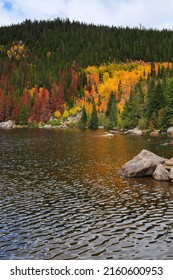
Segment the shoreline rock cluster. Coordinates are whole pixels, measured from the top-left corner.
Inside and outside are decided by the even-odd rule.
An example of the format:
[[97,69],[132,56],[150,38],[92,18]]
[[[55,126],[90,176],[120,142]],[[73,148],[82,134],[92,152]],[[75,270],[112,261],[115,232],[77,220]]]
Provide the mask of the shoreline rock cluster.
[[142,177],[151,176],[156,180],[161,181],[172,181],[173,183],[173,158],[169,159],[164,158],[157,155],[149,151],[144,149],[136,156],[121,167],[120,172],[121,176],[128,178]]
[[[135,136],[142,136],[146,134],[148,132],[142,130],[137,127],[133,128],[135,129],[131,129],[124,131],[124,129],[120,129],[120,130],[115,128],[115,129],[110,130],[103,135],[103,136],[108,137],[112,137],[116,134],[120,134],[119,133],[126,135]],[[46,124],[40,124],[36,127],[41,128],[60,128],[67,129],[65,128],[70,128],[74,127],[70,125],[71,123],[79,121],[81,115],[79,113],[75,116],[71,116],[65,121],[59,125]],[[22,128],[32,127],[33,126],[23,125],[16,125],[14,121],[10,120],[2,122],[0,122],[0,129]],[[173,136],[173,127],[169,127],[167,130],[167,131],[162,132],[159,130],[155,130],[149,133],[150,136],[158,136],[163,133],[167,134],[169,136]],[[162,144],[163,145],[167,146],[168,145],[173,145],[173,140],[170,141],[170,142]],[[105,127],[103,126],[99,126],[98,129],[103,129],[104,131]]]

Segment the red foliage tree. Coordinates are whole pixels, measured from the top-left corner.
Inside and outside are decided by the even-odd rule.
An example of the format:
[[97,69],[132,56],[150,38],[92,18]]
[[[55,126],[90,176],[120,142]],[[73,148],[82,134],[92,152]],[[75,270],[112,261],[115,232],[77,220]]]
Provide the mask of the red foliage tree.
[[1,88],[0,91],[0,122],[3,122],[5,119],[5,96],[3,94]]
[[57,85],[55,82],[52,86],[51,92],[50,103],[50,107],[51,113],[54,113],[56,111],[60,111],[61,113],[62,114],[64,110],[63,103],[64,105],[64,86],[60,80]]
[[8,120],[10,119],[12,114],[13,104],[12,99],[10,94],[9,92],[6,98],[5,111],[5,119]]
[[35,122],[40,122],[45,123],[50,118],[51,114],[51,112],[49,106],[49,93],[47,89],[41,88],[40,87],[39,92],[37,89],[34,95],[34,102],[33,106],[31,110],[31,115],[30,113],[29,121],[30,123]]
[[40,122],[43,122],[44,123],[49,120],[50,116],[51,116],[51,112],[49,106],[49,93],[47,89],[43,89],[42,93],[41,91],[40,100],[40,114],[39,118]]
[[31,106],[31,97],[29,91],[25,91],[23,95],[22,96],[20,101],[21,105],[25,105],[27,110],[28,114],[30,114]]

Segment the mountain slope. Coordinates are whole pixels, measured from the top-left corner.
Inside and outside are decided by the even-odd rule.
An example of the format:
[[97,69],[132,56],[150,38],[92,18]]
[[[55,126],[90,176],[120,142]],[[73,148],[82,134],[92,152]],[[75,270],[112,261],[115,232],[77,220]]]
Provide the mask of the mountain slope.
[[[155,81],[152,89],[153,95],[157,92],[160,84],[161,99],[167,109],[164,113],[166,125],[171,124],[172,114],[169,107],[171,103],[169,95],[172,78],[173,32],[169,30],[150,30],[134,28],[123,28],[89,25],[82,23],[57,19],[53,21],[33,21],[27,20],[21,24],[0,28],[0,121],[12,119],[21,124],[30,123],[47,122],[51,116],[59,120],[64,119],[81,111],[84,105],[89,118],[92,112],[92,108],[95,106],[99,115],[100,124],[112,126],[118,125],[125,127],[134,126],[138,124],[140,120],[145,120],[147,126],[150,122],[149,118],[161,118],[160,103],[154,110],[148,110],[151,106],[150,101],[151,79]],[[144,106],[140,113],[134,110],[142,97]],[[113,94],[115,99],[114,108],[108,108],[109,100]],[[156,127],[160,125],[153,121],[152,126]],[[129,122],[128,118],[134,118],[133,122]]]

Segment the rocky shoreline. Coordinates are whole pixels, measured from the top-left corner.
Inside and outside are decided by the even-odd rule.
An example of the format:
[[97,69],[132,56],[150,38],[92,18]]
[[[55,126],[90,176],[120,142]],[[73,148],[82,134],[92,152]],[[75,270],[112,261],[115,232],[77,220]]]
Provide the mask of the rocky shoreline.
[[[48,124],[40,123],[35,126],[36,125],[16,125],[14,121],[10,120],[4,122],[0,122],[0,129],[4,129],[23,128],[43,128],[47,129],[56,128],[63,129],[74,128],[72,127],[78,128],[78,126],[71,124],[76,124],[79,119],[79,115],[74,118],[70,117],[71,118],[67,120],[62,123],[57,125],[53,125],[49,123]],[[160,132],[160,130],[155,130],[151,132],[144,131],[136,127],[133,129],[128,130],[120,129],[107,130],[104,126],[99,126],[98,129],[106,130],[105,134],[102,136],[107,137],[112,137],[116,134],[120,133],[125,135],[136,136],[142,136],[146,134],[152,137],[156,137],[163,133],[163,132]],[[166,132],[165,130],[164,133],[165,134],[167,134],[169,136],[173,136],[173,127],[169,127]],[[173,145],[173,140],[170,141],[170,142],[162,144],[163,145],[167,146],[168,145]],[[151,141],[150,137],[147,141]],[[75,122],[72,121],[76,120],[75,121]]]
[[120,173],[122,177],[130,178],[145,177],[150,176],[159,181],[169,181],[173,182],[173,158],[169,159],[164,158],[157,155],[149,151],[144,149],[139,154],[129,161],[122,166],[120,170]]

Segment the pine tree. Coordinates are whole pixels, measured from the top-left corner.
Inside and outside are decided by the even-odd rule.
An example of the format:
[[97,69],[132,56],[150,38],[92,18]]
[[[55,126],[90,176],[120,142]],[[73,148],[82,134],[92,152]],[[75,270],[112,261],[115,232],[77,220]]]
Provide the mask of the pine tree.
[[108,100],[107,107],[105,114],[107,118],[106,128],[110,129],[114,129],[112,128],[116,125],[117,119],[117,110],[115,94],[112,91],[111,93]]
[[24,103],[21,107],[19,117],[18,116],[19,120],[18,120],[20,124],[27,125],[28,123],[28,112],[25,104]]
[[98,117],[96,109],[95,103],[93,100],[93,104],[91,116],[89,124],[89,128],[92,129],[97,129],[98,127]]
[[116,104],[114,103],[112,103],[110,113],[108,119],[108,121],[106,127],[108,129],[113,129],[117,122],[117,111]]
[[111,92],[108,100],[106,112],[105,111],[106,117],[109,117],[111,110],[112,104],[115,104],[116,102],[115,94],[112,92]]
[[79,123],[79,127],[82,129],[84,129],[86,127],[87,121],[87,115],[86,110],[84,105],[82,108],[82,115]]
[[170,89],[167,96],[165,97],[167,97],[166,108],[165,107],[166,115],[166,122],[168,126],[172,126],[173,124],[173,79],[172,77],[170,84]]
[[87,115],[86,110],[84,105],[82,109],[82,115],[81,120],[85,125],[87,122]]
[[147,118],[149,121],[153,113],[157,113],[155,114],[158,115],[158,111],[165,105],[164,95],[163,93],[163,89],[162,85],[160,81],[155,85],[155,81],[154,78],[152,78],[148,89],[147,100],[147,108],[146,112],[147,116]]

